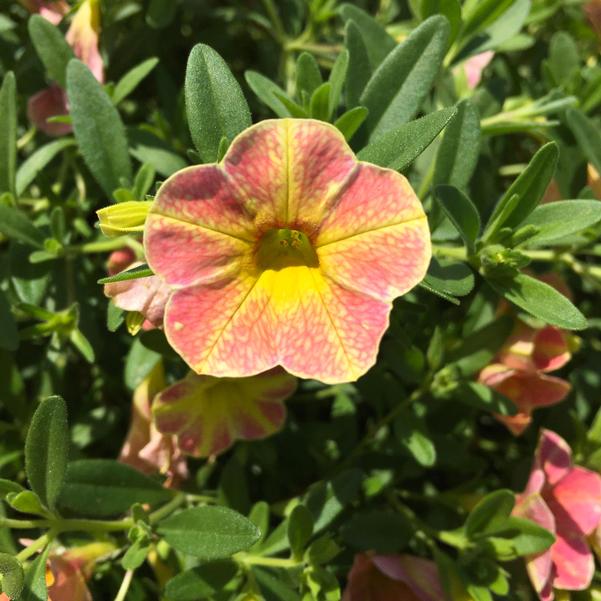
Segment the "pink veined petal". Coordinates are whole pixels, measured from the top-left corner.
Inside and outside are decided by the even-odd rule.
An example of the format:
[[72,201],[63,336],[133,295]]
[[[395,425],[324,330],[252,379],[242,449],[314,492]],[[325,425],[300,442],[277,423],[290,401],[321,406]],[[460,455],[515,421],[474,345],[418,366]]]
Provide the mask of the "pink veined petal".
[[579,531],[587,537],[599,526],[601,520],[601,475],[581,467],[573,467],[545,496],[550,507],[556,517],[559,530],[576,533]]
[[561,531],[558,529],[556,541],[551,549],[556,574],[552,584],[555,588],[567,590],[586,590],[591,583],[594,573],[594,557],[585,538],[578,533]]
[[391,579],[406,583],[421,601],[443,601],[445,597],[439,577],[438,568],[433,561],[405,554],[396,556],[390,555],[374,555],[372,561],[381,572]]
[[65,91],[57,85],[53,85],[35,94],[29,98],[27,108],[28,118],[34,126],[49,136],[62,136],[71,133],[72,129],[71,125],[64,123],[58,123],[48,122],[49,118],[57,116],[67,115],[69,111]]
[[[554,598],[553,591],[553,580],[555,576],[555,569],[553,561],[552,548],[537,555],[526,557],[526,563],[527,571],[533,586],[542,601],[550,601]],[[555,532],[555,517],[539,493],[519,496],[514,510],[513,515],[532,521],[551,532]]]
[[236,186],[249,212],[253,214],[259,227],[291,227],[305,230],[308,235],[317,228],[323,217],[324,212],[352,174],[357,164],[354,156],[340,132],[332,126],[315,120],[277,119],[263,121],[241,133],[234,141],[223,160],[223,168]]
[[566,334],[561,330],[552,326],[547,326],[537,332],[533,340],[534,344],[532,355],[532,359],[537,369],[547,372],[553,371],[561,368],[570,360],[571,356],[567,340]]
[[535,464],[544,471],[549,486],[554,486],[569,473],[572,468],[571,449],[564,439],[554,432],[547,429],[541,431],[535,459]]
[[283,401],[293,393],[296,387],[296,379],[281,370],[273,370],[250,378],[232,379],[220,379],[192,374],[165,390],[155,398],[153,413],[158,429],[167,434],[175,434],[179,446],[185,453],[200,457],[204,457],[224,452],[236,439],[251,440],[264,438],[278,431],[284,424],[286,413]]

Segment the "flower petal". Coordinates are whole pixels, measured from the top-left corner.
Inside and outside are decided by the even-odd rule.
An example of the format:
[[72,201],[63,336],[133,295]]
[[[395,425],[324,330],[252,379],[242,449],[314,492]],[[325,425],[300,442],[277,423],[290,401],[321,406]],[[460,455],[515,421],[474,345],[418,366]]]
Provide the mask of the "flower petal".
[[591,534],[601,522],[601,477],[596,473],[581,467],[573,467],[552,489],[548,496],[547,501],[556,518],[559,530],[570,532],[580,532],[587,536]]
[[539,442],[537,448],[535,461],[535,465],[544,471],[549,486],[553,486],[568,474],[572,468],[571,449],[564,439],[554,432],[547,429],[543,429],[540,434]]
[[52,585],[48,587],[48,596],[54,601],[92,601],[92,597],[82,574],[75,566],[65,559],[58,556],[50,557],[50,566],[54,580]]
[[60,136],[68,134],[72,131],[71,125],[66,123],[58,123],[48,122],[48,118],[65,115],[69,113],[66,94],[63,89],[58,86],[54,85],[35,94],[28,99],[27,110],[28,118],[35,127],[50,136]]
[[104,67],[102,57],[99,51],[100,17],[100,11],[99,0],[84,0],[78,9],[65,36],[67,41],[73,49],[75,56],[85,63],[99,82],[103,83],[104,79]]
[[283,401],[293,393],[296,387],[296,379],[281,370],[272,370],[263,374],[248,378],[236,379],[220,379],[191,373],[186,378],[163,391],[154,399],[153,412],[157,427],[163,434],[176,434],[179,446],[185,453],[200,457],[207,457],[224,451],[237,439],[252,440],[266,437],[278,431],[284,424],[286,412]]
[[266,223],[271,227],[289,226],[305,229],[307,235],[320,224],[325,211],[356,168],[357,163],[353,153],[338,130],[332,126],[315,120],[277,119],[263,121],[240,134],[233,142],[223,161],[223,167],[244,198],[246,207],[255,217],[259,225]]
[[571,356],[566,334],[561,330],[552,326],[547,326],[536,332],[533,342],[534,346],[532,354],[532,359],[537,369],[547,372],[553,371],[561,368],[570,360]]
[[594,575],[594,557],[585,538],[577,533],[558,530],[556,541],[551,549],[556,575],[553,582],[554,588],[570,590],[584,590],[588,588]]

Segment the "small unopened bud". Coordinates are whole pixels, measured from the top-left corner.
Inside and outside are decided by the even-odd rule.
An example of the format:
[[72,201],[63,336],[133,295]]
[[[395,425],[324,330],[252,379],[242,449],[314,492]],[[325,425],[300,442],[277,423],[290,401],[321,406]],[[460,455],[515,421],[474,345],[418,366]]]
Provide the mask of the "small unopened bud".
[[109,237],[113,237],[134,232],[143,232],[145,221],[153,201],[127,201],[111,205],[97,211],[100,228],[105,235]]

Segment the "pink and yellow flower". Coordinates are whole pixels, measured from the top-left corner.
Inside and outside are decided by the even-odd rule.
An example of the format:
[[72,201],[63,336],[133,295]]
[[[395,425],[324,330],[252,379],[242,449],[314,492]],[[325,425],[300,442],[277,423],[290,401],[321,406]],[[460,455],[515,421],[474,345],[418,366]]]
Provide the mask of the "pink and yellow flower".
[[509,339],[500,351],[495,362],[482,370],[479,376],[480,382],[502,394],[514,402],[518,412],[513,416],[495,415],[498,420],[505,424],[513,434],[520,435],[528,427],[532,420],[532,412],[537,408],[554,405],[564,400],[571,390],[569,382],[557,377],[551,376],[547,373],[559,369],[569,361],[571,357],[566,333],[556,327],[548,326],[538,330],[529,327],[519,322]]
[[349,574],[347,586],[341,601],[446,601],[446,597],[442,589],[436,564],[432,561],[408,555],[383,555],[357,554]]
[[198,457],[207,457],[224,452],[237,440],[254,440],[266,438],[281,429],[285,422],[286,412],[284,401],[296,390],[297,379],[278,368],[259,375],[237,379],[202,376],[193,373],[156,395],[152,408],[154,421],[159,432],[176,437],[179,449],[184,453]]
[[[104,82],[104,70],[102,58],[99,51],[100,13],[99,0],[84,0],[75,14],[66,35],[66,39],[73,49],[75,56],[84,62],[90,69],[98,81]],[[29,120],[39,129],[50,136],[60,136],[72,132],[72,127],[68,124],[47,122],[51,117],[67,115],[69,112],[68,101],[65,91],[55,84],[35,94],[29,99],[27,108]],[[57,10],[65,3],[36,2],[40,7],[40,14],[43,6],[51,6]]]
[[[149,277],[110,283],[104,285],[104,294],[111,299],[115,306],[125,311],[139,313],[142,317],[142,328],[146,330],[162,327],[165,307],[169,294],[169,290],[157,275]],[[108,267],[109,275],[114,275],[124,270],[141,265],[142,261],[137,261],[134,252],[128,248],[113,252],[109,258]]]
[[549,550],[527,559],[528,574],[541,601],[553,601],[555,589],[572,591],[588,589],[594,573],[594,559],[587,539],[601,523],[601,476],[584,468],[573,465],[570,446],[560,436],[550,430],[542,430],[529,480],[523,494],[519,496],[514,513],[518,516],[532,520],[556,535],[556,540]]
[[160,189],[146,221],[144,240],[147,263],[173,289],[165,311],[165,332],[170,343],[196,373],[225,377],[242,377],[260,373],[279,365],[295,375],[334,383],[355,380],[374,364],[380,340],[387,328],[393,299],[409,291],[424,278],[431,256],[429,231],[422,205],[405,178],[398,173],[358,161],[337,128],[322,122],[302,119],[265,120],[242,133],[234,141],[221,163],[187,168],[170,177]]
[[120,453],[119,460],[124,463],[128,464],[142,472],[150,474],[158,472],[168,477],[164,486],[172,486],[187,478],[188,474],[186,459],[179,449],[173,436],[163,434],[153,425],[151,407],[153,398],[166,387],[165,377],[162,362],[159,362],[150,373],[134,391],[130,428]]

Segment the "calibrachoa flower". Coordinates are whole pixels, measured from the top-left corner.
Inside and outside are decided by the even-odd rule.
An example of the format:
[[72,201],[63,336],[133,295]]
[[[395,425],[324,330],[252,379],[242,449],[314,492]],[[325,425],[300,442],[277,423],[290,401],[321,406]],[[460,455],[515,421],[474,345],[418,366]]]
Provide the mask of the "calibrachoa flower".
[[198,457],[206,457],[226,451],[236,440],[253,440],[265,438],[280,430],[285,421],[286,413],[284,402],[296,389],[297,379],[278,368],[256,376],[237,379],[202,376],[193,373],[163,391],[155,397],[152,409],[157,429],[165,435],[176,435],[179,448],[185,453]]
[[185,458],[177,446],[173,436],[165,435],[158,431],[152,421],[151,406],[153,398],[166,387],[165,377],[162,363],[160,360],[150,373],[134,391],[130,428],[120,454],[119,460],[145,473],[154,473],[159,472],[167,476],[165,486],[171,486],[187,478],[188,474]]
[[533,521],[556,534],[556,540],[549,550],[527,559],[527,569],[533,585],[542,601],[551,601],[555,598],[553,589],[570,590],[586,590],[590,584],[594,573],[594,560],[587,539],[601,523],[601,476],[587,469],[573,465],[570,446],[557,434],[548,430],[542,430],[532,470],[524,493],[518,497],[515,514]]
[[[75,56],[84,62],[90,69],[98,81],[104,82],[104,71],[102,58],[98,49],[100,28],[100,9],[98,0],[84,0],[75,14],[66,35],[66,39],[73,49]],[[54,84],[49,87],[31,96],[28,102],[28,116],[30,120],[38,129],[51,136],[61,136],[69,133],[73,130],[69,124],[47,122],[50,117],[65,115],[69,112],[67,95],[60,86]],[[36,3],[42,5],[61,6],[61,3],[47,3]]]
[[555,371],[567,363],[571,357],[566,333],[550,325],[536,331],[519,321],[514,331],[499,353],[494,363],[484,368],[479,375],[479,381],[502,394],[514,402],[518,411],[514,416],[494,415],[497,419],[505,424],[513,434],[519,435],[528,427],[532,419],[532,411],[541,407],[551,406],[564,400],[571,389],[569,382],[557,377],[547,375],[547,372]]
[[[169,290],[157,275],[149,277],[110,283],[104,285],[104,294],[111,299],[116,306],[124,311],[140,313],[144,319],[141,327],[146,330],[162,326],[165,307],[169,294]],[[109,258],[108,267],[109,275],[114,275],[124,270],[138,266],[143,263],[136,260],[135,255],[131,249],[127,248],[113,252]]]
[[408,555],[381,555],[357,554],[348,577],[348,583],[341,601],[445,601],[446,597],[443,592],[436,564],[432,561]]
[[322,122],[303,119],[266,120],[238,135],[221,163],[191,167],[176,173],[161,186],[146,222],[144,240],[147,263],[173,290],[165,311],[165,332],[171,345],[197,373],[226,377],[239,377],[257,374],[278,365],[298,376],[333,383],[355,380],[374,364],[380,340],[386,330],[393,299],[409,291],[424,278],[431,256],[430,236],[423,207],[406,179],[396,172],[358,161],[337,128]]

